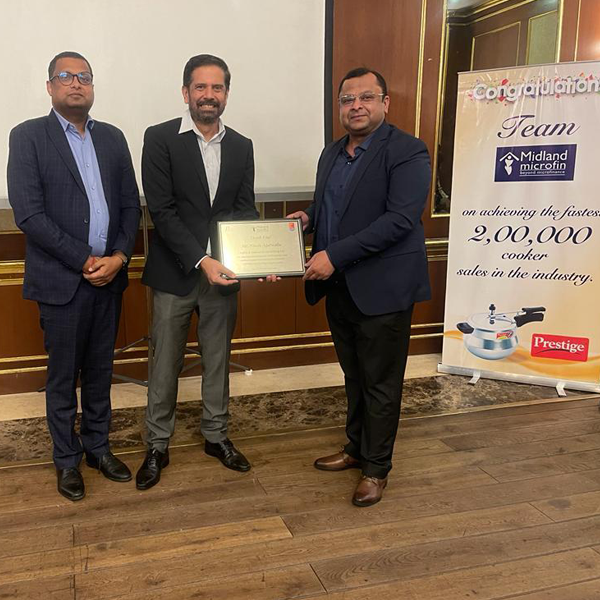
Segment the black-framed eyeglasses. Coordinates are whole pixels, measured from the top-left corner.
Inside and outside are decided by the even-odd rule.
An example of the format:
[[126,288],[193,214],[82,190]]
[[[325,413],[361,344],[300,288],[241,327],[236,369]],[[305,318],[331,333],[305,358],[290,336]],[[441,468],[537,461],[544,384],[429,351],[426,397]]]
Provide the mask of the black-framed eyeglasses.
[[81,72],[73,74],[69,72],[63,71],[53,76],[49,81],[56,79],[63,85],[67,86],[71,84],[76,76],[80,84],[86,86],[92,84],[93,80],[93,75],[89,72]]
[[364,92],[357,96],[353,95],[344,95],[339,97],[338,101],[341,106],[346,107],[353,105],[357,97],[361,104],[368,104],[374,102],[377,97],[383,97],[387,94],[382,93]]

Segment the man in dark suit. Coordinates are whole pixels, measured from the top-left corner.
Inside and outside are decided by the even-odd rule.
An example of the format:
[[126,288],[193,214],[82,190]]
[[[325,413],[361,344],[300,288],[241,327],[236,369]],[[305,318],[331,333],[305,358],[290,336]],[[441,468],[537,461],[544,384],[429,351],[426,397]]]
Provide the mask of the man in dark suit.
[[413,304],[430,298],[423,225],[421,221],[430,183],[430,166],[428,153],[423,142],[385,122],[390,100],[384,78],[375,71],[362,68],[348,72],[339,86],[340,121],[348,134],[325,148],[319,160],[314,201],[305,212],[294,213],[291,217],[301,217],[308,232],[314,231],[313,250],[305,273],[307,301],[313,305],[326,295],[326,311],[336,351],[344,373],[348,407],[346,430],[348,442],[340,452],[315,460],[315,467],[328,472],[361,467],[362,475],[352,499],[356,506],[369,506],[379,501],[386,485],[399,421],[403,378],[407,359]]
[[223,124],[220,118],[226,106],[230,84],[230,72],[224,60],[204,53],[191,58],[184,68],[182,94],[188,108],[182,117],[149,128],[145,133],[142,161],[143,188],[155,228],[142,282],[153,289],[153,318],[151,336],[154,352],[152,375],[149,383],[147,417],[147,456],[136,476],[137,489],[148,489],[159,482],[161,471],[169,462],[168,445],[174,429],[179,375],[183,365],[185,348],[191,317],[195,310],[199,315],[197,334],[203,367],[202,388],[203,412],[201,431],[205,439],[205,452],[219,459],[226,467],[239,471],[248,471],[251,465],[227,437],[229,389],[229,360],[237,307],[236,291],[240,286],[234,274],[211,256],[211,242],[214,249],[214,232],[217,221],[258,218],[254,196],[254,166],[252,142]]
[[[87,464],[114,481],[131,480],[130,470],[110,452],[108,438],[111,412],[110,395],[114,350],[123,292],[127,285],[126,265],[132,253],[140,215],[139,196],[127,143],[121,131],[108,124],[93,120],[88,114],[94,99],[93,76],[90,64],[78,53],[64,52],[54,57],[49,66],[47,88],[53,108],[49,115],[22,123],[11,131],[8,170],[8,192],[17,225],[26,234],[26,255],[23,297],[38,302],[48,360],[46,389],[47,419],[54,446],[53,456],[58,478],[58,491],[70,500],[81,500],[86,493],[78,466],[85,451]],[[82,414],[80,436],[74,430],[77,409],[76,386],[80,377]]]

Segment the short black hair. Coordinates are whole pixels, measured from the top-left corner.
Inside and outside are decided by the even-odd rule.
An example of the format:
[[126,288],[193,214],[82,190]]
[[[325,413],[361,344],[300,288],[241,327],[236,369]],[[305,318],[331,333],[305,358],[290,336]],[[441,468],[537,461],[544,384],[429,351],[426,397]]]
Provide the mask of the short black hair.
[[231,75],[228,67],[224,60],[213,55],[207,54],[201,54],[192,57],[189,59],[184,68],[183,77],[183,85],[189,88],[192,80],[192,73],[197,68],[205,66],[216,66],[222,69],[224,73],[226,91],[230,88]]
[[370,73],[376,77],[377,81],[383,92],[384,96],[388,95],[386,82],[383,76],[378,72],[374,70],[364,67],[360,67],[351,70],[343,77],[339,85],[338,92],[338,96],[340,92],[345,81],[351,79],[361,77]]
[[53,58],[49,64],[48,69],[48,78],[49,80],[53,77],[55,68],[58,61],[63,58],[73,58],[80,59],[86,62],[88,66],[89,71],[93,76],[93,72],[89,62],[86,58],[79,53],[72,51],[65,51],[58,54]]

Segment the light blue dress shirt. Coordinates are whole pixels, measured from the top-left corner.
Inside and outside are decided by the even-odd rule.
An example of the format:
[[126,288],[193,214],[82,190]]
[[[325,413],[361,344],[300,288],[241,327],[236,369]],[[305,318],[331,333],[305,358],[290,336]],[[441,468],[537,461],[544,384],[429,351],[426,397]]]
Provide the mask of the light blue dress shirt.
[[88,116],[85,127],[86,135],[82,137],[76,127],[56,111],[54,111],[64,131],[83,182],[90,208],[90,217],[88,243],[92,248],[92,255],[101,257],[105,255],[109,223],[109,212],[102,184],[99,166],[92,138],[90,133],[94,125],[94,121]]

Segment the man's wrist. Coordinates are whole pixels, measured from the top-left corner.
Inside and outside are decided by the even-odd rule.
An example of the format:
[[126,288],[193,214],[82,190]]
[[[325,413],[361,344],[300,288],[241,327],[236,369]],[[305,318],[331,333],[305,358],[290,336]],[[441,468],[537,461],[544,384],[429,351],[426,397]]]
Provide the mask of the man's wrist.
[[196,263],[195,268],[197,270],[199,270],[201,267],[201,263],[207,258],[209,258],[209,256],[210,255],[206,254]]
[[123,269],[127,265],[129,261],[126,255],[121,251],[115,251],[112,256],[115,257],[119,258],[122,262],[122,267]]

